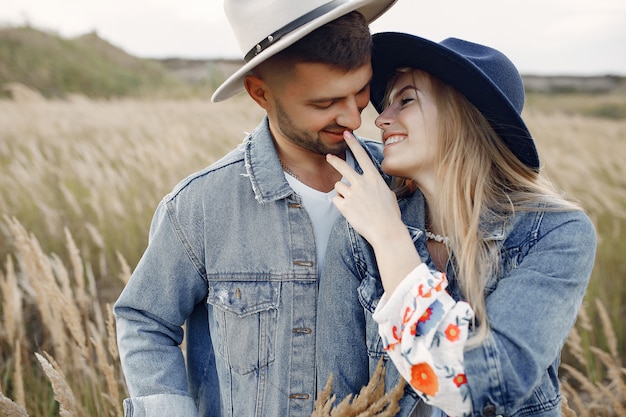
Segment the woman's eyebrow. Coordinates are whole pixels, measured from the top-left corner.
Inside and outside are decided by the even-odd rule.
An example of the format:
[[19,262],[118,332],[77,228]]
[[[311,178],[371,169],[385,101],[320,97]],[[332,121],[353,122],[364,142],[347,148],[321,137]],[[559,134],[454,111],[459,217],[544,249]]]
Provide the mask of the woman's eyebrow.
[[408,84],[399,90],[390,95],[387,101],[387,106],[392,103],[392,99],[397,97],[401,95],[404,91],[409,90],[413,90],[417,91],[417,87],[412,84]]

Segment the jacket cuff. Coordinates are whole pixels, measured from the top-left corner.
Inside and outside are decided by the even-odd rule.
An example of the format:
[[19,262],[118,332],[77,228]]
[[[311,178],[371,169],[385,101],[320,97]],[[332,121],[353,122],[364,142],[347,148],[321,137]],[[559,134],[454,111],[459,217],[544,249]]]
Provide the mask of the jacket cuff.
[[501,379],[498,363],[501,360],[498,355],[493,336],[490,334],[481,344],[465,352],[464,357],[464,361],[466,376],[470,390],[473,406],[473,412],[475,417],[489,417],[505,415],[506,411],[502,401],[505,397],[502,387],[505,386],[505,382]]
[[123,403],[124,413],[124,417],[160,417],[165,416],[190,417],[198,417],[197,409],[192,397],[174,394],[157,394],[155,395],[135,397],[125,399]]

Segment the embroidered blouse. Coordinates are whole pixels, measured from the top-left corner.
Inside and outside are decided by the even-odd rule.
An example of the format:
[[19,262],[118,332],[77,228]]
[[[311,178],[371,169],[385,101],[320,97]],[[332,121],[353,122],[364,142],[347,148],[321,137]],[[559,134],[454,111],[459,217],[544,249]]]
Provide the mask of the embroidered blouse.
[[468,337],[468,327],[474,316],[472,308],[464,301],[456,301],[445,291],[448,283],[444,274],[438,271],[431,271],[424,263],[417,267],[405,278],[391,295],[384,293],[372,317],[379,325],[379,332],[383,340],[384,348],[400,373],[422,399],[428,404],[439,408],[450,417],[462,417],[471,415],[472,405],[463,362],[464,347]]

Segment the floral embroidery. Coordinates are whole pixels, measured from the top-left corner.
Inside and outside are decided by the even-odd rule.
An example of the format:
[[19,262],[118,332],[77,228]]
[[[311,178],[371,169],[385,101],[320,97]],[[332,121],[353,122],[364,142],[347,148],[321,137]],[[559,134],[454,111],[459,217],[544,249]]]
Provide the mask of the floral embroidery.
[[417,322],[417,328],[416,335],[424,335],[429,332],[432,328],[436,327],[443,316],[445,311],[442,303],[435,299],[432,304],[428,307],[424,313]]
[[412,315],[414,310],[409,307],[408,306],[405,310],[404,317],[403,315],[402,323],[403,325],[407,323],[410,319]]
[[420,323],[424,323],[429,320],[432,314],[432,307],[428,307],[419,319],[418,322]]
[[389,342],[389,340],[385,337],[383,337],[384,342],[383,346],[383,350],[387,351],[389,350],[393,350],[395,346],[401,342],[401,338],[398,334],[398,330],[397,326],[393,326],[391,330],[391,335],[394,339],[393,342]]
[[411,378],[410,385],[417,390],[429,396],[433,396],[439,391],[439,385],[437,376],[431,366],[427,363],[424,362],[411,366]]
[[396,341],[400,341],[400,337],[398,335],[398,330],[397,326],[393,326],[392,329],[392,335]]
[[463,385],[467,384],[467,379],[465,374],[457,374],[453,379],[453,381],[457,387],[461,387]]
[[453,342],[459,340],[461,333],[459,326],[451,323],[447,327],[445,331],[446,338],[450,341]]
[[447,283],[447,279],[442,272],[439,279],[434,279],[434,277],[430,277],[427,282],[427,285],[421,284],[418,285],[418,296],[425,298],[429,298],[433,295],[440,292],[444,287]]

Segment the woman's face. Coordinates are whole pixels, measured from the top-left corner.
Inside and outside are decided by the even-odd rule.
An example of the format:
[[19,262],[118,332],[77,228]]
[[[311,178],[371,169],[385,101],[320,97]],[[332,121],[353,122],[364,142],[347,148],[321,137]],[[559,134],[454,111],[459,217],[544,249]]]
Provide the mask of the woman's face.
[[428,178],[434,179],[436,165],[437,145],[439,132],[438,123],[438,111],[430,80],[424,73],[417,71],[409,71],[399,75],[391,89],[386,108],[376,119],[375,123],[382,131],[382,137],[384,144],[384,158],[381,166],[386,173],[416,180],[418,185]]

